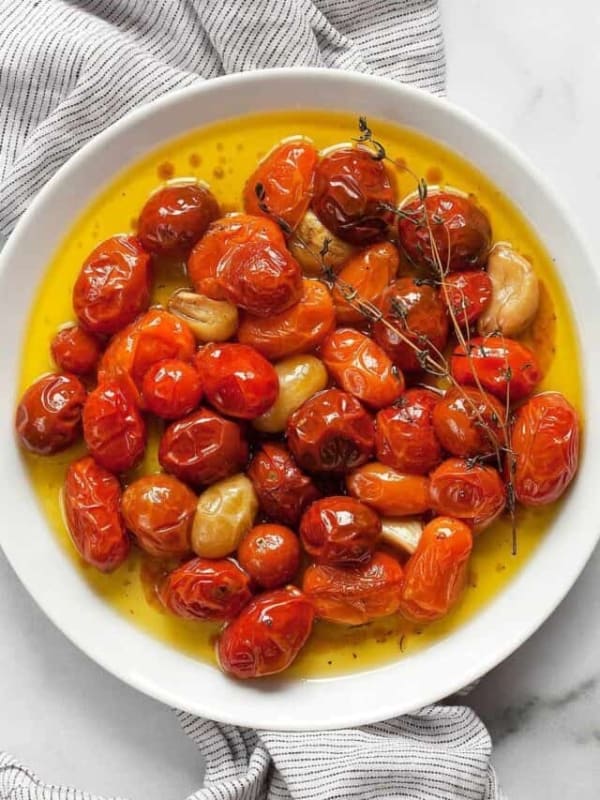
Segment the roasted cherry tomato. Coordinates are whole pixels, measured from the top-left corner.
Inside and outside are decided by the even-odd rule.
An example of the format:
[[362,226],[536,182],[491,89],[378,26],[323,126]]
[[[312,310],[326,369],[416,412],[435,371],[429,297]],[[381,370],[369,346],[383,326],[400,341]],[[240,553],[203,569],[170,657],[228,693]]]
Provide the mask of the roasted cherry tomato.
[[101,346],[97,338],[77,325],[72,325],[58,331],[51,343],[51,353],[55,362],[60,369],[76,375],[87,375],[94,372],[102,352]]
[[238,333],[239,342],[253,347],[270,360],[277,360],[289,356],[312,351],[318,346],[333,328],[335,324],[335,315],[331,293],[325,284],[316,279],[303,279],[303,294],[299,302],[290,308],[266,318],[247,314],[242,317]]
[[327,337],[321,348],[321,356],[328,370],[340,387],[374,409],[389,405],[399,398],[404,389],[404,380],[401,372],[395,367],[386,353],[368,336],[352,328],[339,328]]
[[244,467],[248,456],[248,446],[239,425],[208,409],[202,408],[192,414],[171,424],[165,431],[160,441],[159,452],[159,461],[164,470],[186,482],[195,485],[207,485],[234,474]]
[[403,570],[398,561],[390,555],[383,552],[376,552],[370,561],[351,568],[341,568],[329,565],[314,564],[306,570],[303,580],[303,590],[313,603],[317,617],[339,624],[356,625],[364,624],[374,619],[396,613],[400,605]]
[[467,349],[460,345],[455,348],[450,363],[451,372],[456,381],[462,385],[475,386],[479,382],[484,389],[497,397],[503,402],[515,402],[528,396],[543,376],[536,355],[528,348],[519,342],[499,336],[472,338]]
[[437,513],[454,517],[470,523],[479,531],[491,523],[503,512],[506,502],[506,492],[504,483],[498,471],[494,467],[470,463],[469,461],[457,458],[452,458],[443,462],[430,476],[430,490],[431,506]]
[[[391,242],[380,242],[372,245],[352,256],[343,267],[338,276],[341,282],[351,287],[361,299],[375,303],[388,285],[395,278],[399,265],[399,255],[396,247]],[[334,288],[333,295],[336,316],[339,323],[344,324],[352,324],[361,323],[364,319],[363,315],[349,304],[340,288]]]
[[[441,264],[441,269],[453,271],[475,269],[484,264],[491,245],[491,226],[486,213],[478,207],[471,198],[447,192],[435,191],[429,193],[423,204],[418,197],[402,207],[403,214],[399,216],[398,229],[400,243],[409,258],[417,265],[425,265],[434,268],[437,273]],[[437,263],[431,243],[432,237],[435,244],[440,264]],[[428,223],[425,218],[426,211]]]
[[309,141],[298,137],[284,142],[274,148],[258,166],[246,183],[243,196],[244,208],[248,214],[269,216],[277,220],[282,220],[291,232],[298,224],[309,206],[313,189],[315,168],[318,157],[316,149]]
[[123,494],[121,507],[126,526],[135,536],[140,547],[151,555],[158,557],[180,557],[191,553],[190,534],[197,503],[197,498],[186,485],[170,475],[156,474],[141,477],[128,486]]
[[492,282],[487,272],[479,270],[467,272],[457,272],[444,277],[444,286],[441,291],[441,295],[450,310],[454,315],[459,325],[466,327],[472,325],[487,308],[492,300]]
[[122,380],[111,380],[100,384],[88,397],[84,406],[82,419],[84,438],[90,453],[100,465],[115,473],[123,472],[135,466],[142,458],[146,444],[146,426],[136,404],[134,395],[127,383]]
[[269,517],[281,523],[294,526],[298,523],[305,508],[321,495],[312,480],[299,469],[288,450],[281,445],[273,443],[264,443],[251,462],[247,473],[253,484],[262,509]]
[[308,471],[321,472],[346,472],[368,461],[374,451],[374,427],[372,418],[352,395],[337,389],[329,389],[318,393],[304,403],[289,418],[287,430],[287,440],[291,451],[299,465]]
[[244,419],[253,419],[261,415],[271,407],[277,398],[279,390],[279,381],[274,368],[263,356],[250,346],[236,343],[207,344],[200,349],[194,359],[195,366],[200,376],[207,401],[219,411],[229,416]]
[[[539,506],[555,501],[561,496],[571,482],[577,470],[579,455],[579,422],[577,412],[559,392],[546,392],[532,397],[517,410],[512,430],[511,444],[514,455],[513,483],[517,500],[527,506]],[[507,458],[507,466],[510,470],[510,462]]]
[[378,541],[381,531],[381,522],[378,515],[368,506],[354,498],[345,496],[328,496],[316,501],[306,510],[301,519],[299,531],[303,546],[307,553],[318,562],[339,565],[352,565],[368,561]]
[[119,235],[106,240],[97,246],[84,262],[73,289],[73,307],[80,323],[86,330],[98,334],[113,334],[125,327],[149,306],[150,298],[151,274],[149,254],[143,249],[138,239],[131,236]]
[[196,182],[171,183],[160,188],[149,197],[141,211],[138,222],[138,236],[143,246],[147,251],[156,255],[186,257],[194,245],[205,233],[210,223],[219,216],[219,207],[215,198],[208,188]]
[[217,621],[227,621],[236,617],[252,598],[248,576],[232,559],[208,559],[197,557],[185,563],[170,573],[160,591],[160,597],[165,607],[177,616],[189,619]]
[[42,377],[32,384],[22,396],[16,411],[15,426],[21,444],[31,451],[43,455],[49,455],[65,449],[75,442],[81,432],[82,409],[86,400],[86,391],[79,379],[71,375],[54,373]]
[[287,587],[266,593],[254,599],[225,629],[218,642],[217,653],[220,666],[224,671],[242,679],[253,678],[279,673],[291,665],[311,633],[314,616],[313,604],[303,593],[294,587]]
[[461,387],[449,389],[437,404],[433,412],[433,422],[436,435],[445,450],[454,455],[465,458],[481,455],[485,456],[495,453],[506,445],[503,427],[506,411],[494,396],[474,388]]
[[394,218],[393,210],[386,207],[395,204],[395,193],[384,164],[375,158],[370,150],[364,147],[341,147],[332,151],[320,159],[316,169],[315,185],[312,208],[324,226],[342,239],[356,245],[366,244],[383,237]]
[[466,583],[468,571],[468,564],[473,544],[472,534],[468,526],[459,520],[448,517],[436,517],[424,528],[416,550],[405,566],[400,605],[400,613],[407,618],[416,622],[431,622],[445,616],[459,600]]
[[[384,319],[377,321],[373,330],[374,338],[400,369],[408,371],[418,371],[424,367],[419,352],[424,354],[442,350],[445,346],[448,335],[448,321],[446,309],[437,290],[410,277],[404,277],[396,281],[387,288],[382,295],[379,303]],[[412,346],[405,340],[410,339]],[[389,324],[397,330],[390,329]]]
[[176,419],[188,414],[197,407],[202,397],[202,382],[196,369],[190,364],[178,359],[167,359],[156,363],[146,372],[142,384],[142,394],[144,407],[151,412],[165,419]]
[[103,572],[110,572],[117,568],[128,556],[130,544],[120,512],[121,488],[117,478],[95,462],[93,458],[88,456],[71,463],[67,471],[63,491],[64,513],[71,538],[78,552],[85,561]]
[[299,570],[301,552],[299,538],[287,527],[276,524],[262,524],[253,527],[242,540],[238,548],[238,558],[240,563],[256,584],[265,589],[273,589],[286,584],[292,580]]
[[346,482],[347,488],[350,494],[372,507],[379,513],[385,516],[402,516],[422,514],[431,507],[429,495],[429,478],[419,475],[413,475],[399,472],[393,468],[377,462],[372,462],[356,469],[347,476]]
[[429,390],[420,388],[413,388],[406,391],[394,405],[379,411],[376,417],[376,453],[379,461],[402,472],[416,474],[426,474],[442,460],[441,448],[433,426],[433,410],[439,399],[435,393]]

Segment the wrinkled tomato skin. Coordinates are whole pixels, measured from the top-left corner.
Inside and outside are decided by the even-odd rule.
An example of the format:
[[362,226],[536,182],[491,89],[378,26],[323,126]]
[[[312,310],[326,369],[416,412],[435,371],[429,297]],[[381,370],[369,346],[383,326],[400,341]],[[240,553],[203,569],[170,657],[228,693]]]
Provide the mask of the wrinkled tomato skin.
[[59,330],[53,339],[51,345],[51,354],[58,367],[63,371],[79,376],[84,376],[94,372],[102,352],[102,348],[97,338],[77,325],[73,325]]
[[371,462],[355,470],[347,476],[346,485],[349,493],[374,509],[383,516],[405,516],[422,514],[430,508],[429,487],[429,480],[426,476],[402,473],[392,468],[377,462]]
[[175,183],[164,186],[150,196],[142,209],[138,222],[138,236],[144,248],[150,253],[161,256],[186,257],[194,245],[205,233],[210,223],[219,216],[219,207],[215,198],[207,188],[195,182]]
[[197,486],[208,485],[238,472],[245,466],[248,455],[248,446],[239,425],[206,408],[200,408],[196,412],[169,425],[161,438],[159,448],[159,462],[165,471],[185,482]]
[[97,246],[84,262],[73,289],[73,308],[82,327],[93,334],[114,334],[129,324],[148,307],[150,300],[151,278],[150,257],[136,237],[120,235],[106,240]]
[[301,519],[299,531],[304,549],[316,562],[335,565],[356,565],[368,561],[375,548],[381,532],[381,521],[376,513],[368,506],[354,498],[343,496],[329,496],[316,501],[306,510]]
[[511,403],[523,399],[529,395],[542,378],[542,374],[537,357],[529,348],[517,341],[499,336],[479,337],[470,339],[470,346],[467,351],[460,345],[455,348],[451,358],[450,367],[452,375],[459,384],[469,386],[477,386],[477,378],[482,387],[504,403],[508,399]]
[[224,629],[217,646],[218,661],[223,671],[242,679],[256,678],[278,673],[290,666],[306,642],[311,632],[314,619],[314,610],[311,602],[303,593],[294,587],[287,587],[262,594],[250,602],[234,620]]
[[113,571],[125,561],[130,551],[130,544],[120,512],[121,488],[118,479],[108,471],[96,463],[92,457],[88,456],[71,463],[67,471],[63,491],[63,506],[68,529],[74,545],[85,562],[106,573]]
[[163,474],[144,475],[129,485],[124,491],[121,504],[122,513],[126,526],[134,535],[139,546],[150,555],[157,557],[182,557],[191,553],[190,534],[197,503],[197,499],[187,486],[172,476]]
[[437,517],[425,526],[415,552],[405,566],[400,608],[400,613],[409,620],[419,623],[432,622],[445,616],[459,600],[467,581],[469,560],[473,544],[472,532],[465,523],[449,517]]
[[438,397],[434,392],[419,388],[412,388],[407,390],[395,404],[378,412],[376,419],[376,453],[379,461],[402,472],[420,475],[426,474],[442,461],[442,451],[433,426],[433,410],[437,404]]
[[329,389],[318,393],[307,401],[290,416],[287,428],[287,439],[289,448],[298,464],[309,472],[346,472],[368,461],[374,451],[374,425],[371,417],[355,397],[337,389]]
[[517,500],[527,506],[535,507],[556,501],[565,491],[573,479],[577,470],[579,459],[580,431],[578,414],[564,396],[557,392],[546,392],[532,397],[517,410],[512,429],[511,443],[514,454],[514,465],[513,482]]
[[386,209],[385,205],[394,205],[395,193],[384,164],[374,158],[369,149],[362,147],[344,147],[335,150],[321,158],[316,169],[314,194],[312,202],[313,211],[325,227],[343,240],[355,245],[367,244],[384,237],[388,227],[393,222],[393,211]]
[[20,443],[31,452],[43,455],[50,455],[65,449],[75,442],[81,433],[81,423],[82,411],[86,398],[86,391],[79,379],[73,375],[57,373],[53,373],[36,380],[24,393],[17,407],[15,417],[15,427]]
[[257,525],[248,532],[238,547],[238,560],[254,582],[263,589],[274,589],[292,581],[299,569],[301,554],[299,539],[290,528],[280,525],[271,523]]
[[207,401],[223,414],[242,419],[254,419],[268,410],[276,400],[279,392],[279,381],[275,369],[257,350],[247,345],[235,343],[215,344],[206,345],[198,351],[194,359],[194,365],[199,374]]
[[431,246],[430,229],[443,270],[458,271],[475,269],[483,266],[491,245],[491,227],[487,214],[475,204],[472,199],[451,193],[437,191],[429,193],[424,203],[429,221],[429,227],[424,220],[421,200],[417,198],[402,207],[403,214],[398,217],[398,234],[400,243],[407,256],[415,265],[431,267],[439,271]]
[[442,463],[430,476],[430,495],[432,508],[439,514],[456,518],[473,525],[477,530],[481,530],[491,524],[504,510],[506,503],[506,492],[504,483],[498,471],[490,466],[471,464],[465,460],[457,458],[450,458]]
[[250,601],[252,597],[249,576],[231,559],[209,559],[196,557],[170,572],[160,590],[160,598],[164,606],[175,615],[186,619],[221,622],[228,621],[236,617]]
[[167,419],[175,419],[180,418],[190,413],[198,406],[202,396],[202,384],[197,371],[191,364],[177,359],[166,359],[155,364],[147,371],[142,382],[142,395],[144,408],[162,418]]
[[[354,288],[361,298],[372,303],[376,303],[385,289],[396,276],[399,266],[399,255],[396,247],[391,242],[381,242],[369,246],[351,257],[345,264],[339,274],[339,279]],[[334,287],[332,295],[338,324],[346,325],[359,324],[363,322],[364,318],[362,314],[351,306],[344,298],[340,290]]]
[[254,456],[246,473],[252,482],[262,509],[270,518],[284,525],[296,526],[305,508],[321,496],[312,479],[300,470],[288,450],[282,445],[266,442]]
[[313,279],[303,279],[303,293],[299,302],[290,308],[266,318],[247,314],[243,315],[237,332],[240,343],[252,346],[265,357],[274,361],[290,356],[310,352],[320,345],[324,338],[333,330],[335,323],[335,313],[330,291],[323,282]]
[[468,272],[456,272],[445,277],[444,282],[445,291],[442,289],[441,295],[461,327],[467,327],[476,322],[479,317],[488,307],[492,298],[492,282],[487,272],[479,270]]
[[290,231],[296,227],[309,207],[313,190],[315,169],[318,157],[316,149],[309,141],[298,138],[291,141],[284,142],[274,148],[258,166],[245,185],[243,196],[245,213],[258,216],[263,215],[282,220]]
[[341,388],[372,408],[378,409],[391,404],[399,398],[404,389],[404,380],[401,372],[395,367],[386,353],[368,336],[352,328],[337,328],[324,342],[321,349],[321,356],[329,372]]
[[444,397],[440,398],[433,412],[433,422],[436,435],[443,448],[453,455],[463,458],[492,455],[506,444],[502,423],[507,413],[500,402],[492,395],[474,388],[462,387],[448,390]]
[[407,338],[422,351],[443,350],[448,339],[448,321],[446,309],[437,290],[426,284],[419,284],[415,278],[405,277],[397,280],[388,287],[381,296],[379,307],[385,320],[399,330],[402,336],[389,329],[383,321],[377,321],[372,331],[375,340],[401,370],[413,372],[423,368],[416,352],[403,338]]
[[396,559],[384,552],[376,552],[370,561],[352,568],[341,568],[329,565],[312,565],[306,570],[303,580],[303,590],[313,603],[318,618],[345,625],[359,625],[367,623],[374,619],[387,616],[396,613],[400,604],[403,575],[402,567]]

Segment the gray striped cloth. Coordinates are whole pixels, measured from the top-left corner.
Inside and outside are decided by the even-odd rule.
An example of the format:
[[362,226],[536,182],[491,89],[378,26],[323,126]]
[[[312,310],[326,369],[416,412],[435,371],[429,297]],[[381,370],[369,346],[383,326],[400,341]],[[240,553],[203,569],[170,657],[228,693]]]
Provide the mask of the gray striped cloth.
[[[443,95],[445,75],[443,43],[436,0],[0,0],[0,235],[7,235],[39,187],[86,141],[131,109],[172,89],[225,73],[250,69],[289,66],[335,67],[388,76]],[[500,800],[501,796],[490,761],[491,742],[485,727],[469,708],[437,705],[398,719],[353,729],[324,732],[286,733],[240,729],[177,712],[184,731],[193,739],[206,760],[206,784],[188,800],[317,800],[395,798],[415,800]],[[79,790],[45,784],[8,754],[0,753],[0,800],[102,800]]]

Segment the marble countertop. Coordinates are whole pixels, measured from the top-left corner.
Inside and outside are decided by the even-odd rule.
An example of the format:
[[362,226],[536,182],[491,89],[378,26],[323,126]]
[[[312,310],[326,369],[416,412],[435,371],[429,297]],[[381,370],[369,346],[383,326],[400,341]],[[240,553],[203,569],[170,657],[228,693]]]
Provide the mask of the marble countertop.
[[[200,786],[203,765],[193,745],[182,735],[170,710],[120,683],[76,650],[48,621],[25,592],[0,553],[0,585],[2,589],[2,635],[0,641],[0,745],[35,770],[46,781],[75,785],[90,791],[140,800],[177,800]],[[597,80],[600,73],[600,6],[596,0],[460,0],[440,0],[447,43],[448,96],[511,138],[544,170],[576,213],[593,252],[600,254],[600,226],[597,221],[600,186],[600,161],[597,156],[600,122]],[[503,787],[512,800],[559,800],[597,797],[600,785],[600,638],[595,631],[600,614],[600,550],[596,552],[576,586],[548,622],[516,653],[484,679],[468,699],[489,727],[495,743],[494,760]]]

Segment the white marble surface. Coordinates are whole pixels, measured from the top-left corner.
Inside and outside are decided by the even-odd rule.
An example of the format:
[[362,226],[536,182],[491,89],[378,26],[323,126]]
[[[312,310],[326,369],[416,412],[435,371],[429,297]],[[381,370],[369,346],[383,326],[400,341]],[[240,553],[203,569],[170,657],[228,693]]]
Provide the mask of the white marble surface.
[[[0,553],[0,749],[9,750],[47,781],[73,784],[89,790],[143,800],[177,800],[198,786],[202,775],[201,759],[179,730],[171,711],[121,684],[79,653],[45,618],[25,593]],[[578,214],[593,251],[600,255],[599,197],[600,193],[600,103],[597,84],[600,73],[600,4],[592,0],[441,0],[447,44],[449,96],[512,138],[552,179]],[[596,553],[580,580],[556,613],[526,645],[482,681],[469,700],[489,726],[495,741],[494,761],[510,800],[560,800],[597,797],[600,792],[600,637],[596,634],[600,611],[600,551]]]

